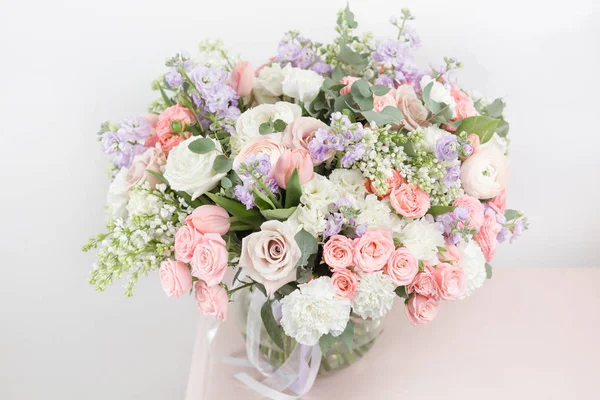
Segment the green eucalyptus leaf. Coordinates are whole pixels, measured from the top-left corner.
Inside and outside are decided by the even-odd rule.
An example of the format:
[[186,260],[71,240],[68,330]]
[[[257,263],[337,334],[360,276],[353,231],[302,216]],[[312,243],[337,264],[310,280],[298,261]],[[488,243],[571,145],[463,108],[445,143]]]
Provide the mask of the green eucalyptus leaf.
[[231,188],[233,185],[232,181],[227,177],[223,177],[220,182],[222,188],[223,187],[225,189]]
[[287,123],[280,119],[276,119],[273,123],[274,132],[283,132],[287,126]]
[[491,279],[493,275],[492,270],[492,266],[488,263],[485,264],[486,275],[486,279]]
[[390,91],[390,88],[386,86],[382,85],[375,85],[370,88],[374,95],[380,96],[384,96],[385,95]]
[[357,28],[358,24],[355,20],[355,16],[353,12],[351,11],[349,7],[349,3],[347,3],[347,5],[342,14],[347,25],[350,29],[353,29]]
[[285,201],[285,208],[287,209],[298,206],[300,203],[300,198],[302,194],[302,189],[299,178],[299,174],[297,169],[295,169],[289,179],[287,183]]
[[340,340],[344,343],[345,343],[348,349],[352,350],[353,346],[354,330],[354,323],[350,320],[349,320],[344,331],[342,333],[338,338]]
[[275,220],[284,221],[288,219],[295,211],[298,207],[290,207],[292,208],[283,209],[265,210],[261,210],[261,214],[268,220]]
[[269,134],[273,132],[273,124],[269,121],[270,122],[265,122],[259,125],[259,132],[262,136],[263,135]]
[[406,291],[406,286],[400,286],[395,289],[395,292],[398,296],[402,298],[407,299],[409,298],[409,294]]
[[492,137],[500,121],[499,119],[492,118],[484,116],[477,116],[473,117],[470,117],[463,119],[456,132],[456,134],[460,134],[462,132],[466,132],[470,134],[476,134],[479,136],[481,144],[488,142]]
[[401,111],[395,107],[387,106],[382,111],[378,113],[373,111],[361,111],[361,112],[365,119],[369,122],[375,122],[378,126],[382,126],[390,124],[398,124],[404,117]]
[[206,138],[199,138],[189,143],[188,147],[190,151],[191,151],[197,154],[205,154],[210,152],[215,149],[215,143],[212,139]]
[[444,214],[451,212],[457,208],[454,206],[433,206],[428,209],[427,214],[429,214],[435,217]]
[[485,107],[483,111],[484,111],[485,115],[492,118],[501,118],[505,107],[505,103],[502,98],[497,98],[491,103]]
[[340,66],[341,65],[336,65],[332,71],[331,78],[333,81],[338,82],[346,75]]
[[340,44],[340,51],[337,56],[337,60],[344,64],[345,64],[361,69],[365,68],[369,64],[368,53],[361,54],[354,51],[349,47],[345,44]]
[[282,329],[277,322],[273,314],[272,307],[272,300],[267,300],[261,308],[261,317],[265,328],[268,334],[271,339],[279,348],[283,350],[284,346],[283,335]]
[[359,79],[352,84],[351,88],[351,92],[353,96],[366,97],[372,96],[371,90],[367,81],[363,79]]
[[329,333],[327,334],[322,336],[319,340],[319,345],[323,356],[325,356],[334,345],[337,341],[337,340],[338,339]]
[[362,111],[370,111],[373,109],[374,105],[374,100],[372,96],[366,97],[362,97],[360,94],[356,95],[352,95],[354,101],[359,107],[361,112]]
[[317,252],[318,248],[318,244],[316,239],[310,233],[303,229],[295,235],[295,240],[299,247],[301,251],[301,256],[296,265],[297,267],[307,265],[309,257],[313,254]]
[[507,122],[503,119],[501,119],[496,129],[496,133],[501,137],[505,138],[508,134],[509,130],[509,123]]
[[520,212],[516,210],[511,209],[507,209],[504,214],[505,217],[507,221],[510,221],[515,219],[519,217],[520,216]]
[[351,94],[345,94],[347,95],[343,95],[336,98],[334,104],[334,111],[339,112],[343,112],[343,110],[349,109],[348,103],[349,104],[353,103],[353,99]]
[[221,154],[216,157],[214,162],[213,165],[213,170],[218,173],[225,173],[229,172],[232,168],[233,164],[233,160]]

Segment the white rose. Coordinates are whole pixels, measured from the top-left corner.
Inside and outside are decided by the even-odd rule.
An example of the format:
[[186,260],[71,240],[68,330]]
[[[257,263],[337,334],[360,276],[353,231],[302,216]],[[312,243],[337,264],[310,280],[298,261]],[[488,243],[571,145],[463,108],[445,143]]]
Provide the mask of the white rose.
[[314,100],[323,84],[324,80],[322,76],[311,70],[306,70],[298,68],[292,68],[289,63],[283,70],[284,80],[283,78],[282,86],[283,94],[303,102],[307,104]]
[[258,104],[267,103],[275,103],[279,97],[283,95],[282,83],[284,78],[284,74],[280,65],[275,63],[270,66],[267,66],[261,69],[258,76],[254,79],[253,92],[256,100]]
[[422,129],[423,133],[423,140],[418,142],[416,146],[425,150],[430,151],[435,151],[435,147],[438,140],[443,137],[453,135],[445,130],[441,129],[436,126],[432,125]]
[[326,213],[330,205],[338,201],[340,197],[340,192],[338,187],[328,179],[321,175],[315,174],[312,180],[302,186],[302,195],[300,199],[301,203],[312,209],[317,209],[323,213]]
[[433,264],[437,264],[437,259],[438,247],[443,247],[445,243],[442,233],[437,224],[424,219],[412,221],[406,225],[400,234],[399,237],[403,245],[407,248],[416,256],[418,260],[427,261]]
[[359,169],[336,169],[329,175],[329,180],[338,186],[342,192],[342,196],[349,195],[359,198],[361,198],[367,194],[367,191],[365,187],[365,179]]
[[278,221],[273,220],[262,223],[259,231],[246,236],[242,241],[242,248],[239,265],[248,275],[252,279],[264,285],[266,291],[269,296],[284,285],[296,279],[296,265],[301,255],[301,251],[295,240],[295,233],[288,224]]
[[110,185],[108,191],[107,198],[106,213],[108,220],[113,221],[120,218],[125,218],[127,215],[127,205],[129,197],[127,180],[128,168],[122,168],[116,175]]
[[316,238],[323,234],[326,224],[325,213],[317,208],[310,208],[306,206],[299,206],[285,223],[296,233],[303,229]]
[[428,76],[423,76],[420,82],[421,88],[423,91],[426,87],[426,86],[433,82],[433,85],[430,91],[430,98],[434,101],[448,105],[450,109],[454,112],[455,106],[455,102],[449,90],[441,83],[437,81],[434,81],[432,77]]
[[302,112],[300,106],[287,102],[278,102],[274,104],[262,104],[246,111],[238,118],[236,125],[236,134],[231,137],[232,150],[233,154],[238,154],[242,148],[253,140],[263,137],[259,131],[259,126],[263,123],[279,119],[288,124],[292,123],[296,118],[300,117]]
[[215,149],[205,154],[197,154],[188,149],[188,145],[192,142],[198,139],[198,137],[191,137],[173,148],[169,154],[166,165],[164,175],[172,189],[188,193],[194,200],[206,192],[214,188],[227,173],[218,173],[213,170],[213,165],[215,160],[222,152],[221,144],[214,139]]
[[481,249],[475,240],[471,240],[467,243],[462,245],[460,250],[462,251],[460,265],[464,270],[467,280],[467,292],[462,298],[470,296],[474,290],[482,286],[486,278],[485,262],[486,263],[485,257]]
[[496,146],[491,145],[486,147],[482,147],[473,155],[463,162],[461,169],[461,180],[465,193],[479,199],[489,199],[494,197],[500,193],[505,187],[508,179],[508,160],[501,149]]

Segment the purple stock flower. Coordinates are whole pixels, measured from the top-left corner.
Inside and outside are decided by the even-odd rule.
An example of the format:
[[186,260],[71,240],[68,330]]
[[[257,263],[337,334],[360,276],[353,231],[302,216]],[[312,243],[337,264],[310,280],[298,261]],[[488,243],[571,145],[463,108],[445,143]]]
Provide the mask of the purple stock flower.
[[271,178],[266,184],[266,185],[271,192],[274,193],[278,193],[280,190],[280,188],[277,182],[274,178]]
[[165,79],[168,85],[173,88],[178,88],[183,83],[183,79],[182,75],[178,72],[176,68],[172,68],[166,73],[165,74]]
[[276,57],[276,61],[283,63],[288,62],[292,63],[292,66],[297,66],[297,64],[302,55],[302,45],[290,41],[286,43],[281,43],[278,47],[278,51]]
[[130,140],[132,141],[145,139],[149,137],[152,129],[148,121],[145,117],[141,116],[136,116],[134,117],[126,117],[119,123],[117,133],[122,141]]
[[253,195],[248,185],[237,185],[234,189],[234,193],[237,199],[249,209],[253,208],[255,205],[253,199]]
[[436,143],[435,148],[435,154],[437,159],[441,161],[450,161],[454,160],[458,158],[458,150],[457,137],[454,135],[445,135],[440,138]]
[[264,153],[259,153],[256,157],[257,166],[256,167],[256,171],[260,174],[264,176],[268,175],[271,169],[271,164],[270,157],[268,154]]
[[194,83],[199,95],[193,96],[194,103],[198,106],[202,106],[206,112],[215,113],[220,113],[227,112],[231,104],[237,102],[237,96],[234,89],[227,84],[228,73],[221,69],[213,67],[199,66],[190,71],[191,78]]
[[325,62],[318,60],[309,68],[318,74],[325,75],[330,73],[332,69],[330,65],[325,63]]
[[510,240],[511,245],[527,228],[527,219],[523,217],[521,217],[516,220],[514,224],[514,228]]
[[497,241],[500,243],[502,243],[507,240],[507,239],[511,234],[510,230],[508,228],[504,227],[503,226],[497,235]]
[[341,164],[344,168],[348,168],[357,161],[362,158],[365,153],[365,151],[363,143],[358,143],[352,147],[346,149],[346,153],[344,155],[341,160]]
[[443,183],[448,187],[452,186],[460,177],[460,167],[459,165],[455,165],[449,168],[448,167],[446,174],[443,179]]
[[471,143],[465,143],[463,146],[463,153],[464,157],[468,157],[472,155],[473,153],[473,147]]
[[355,236],[358,237],[362,237],[367,230],[368,228],[367,224],[362,224],[355,227]]
[[339,233],[341,231],[344,220],[344,216],[340,213],[329,214],[328,220],[326,221],[326,225],[323,233],[325,238],[332,236]]
[[373,59],[378,62],[380,62],[394,66],[398,66],[409,56],[408,53],[409,47],[405,41],[394,39],[386,39],[381,42],[373,55]]
[[415,28],[411,25],[405,25],[402,32],[402,37],[405,41],[410,49],[415,49],[419,47],[421,43],[420,37],[419,37]]
[[449,234],[453,227],[455,223],[455,218],[453,214],[451,213],[444,213],[446,214],[439,215],[436,219],[436,221],[441,228],[444,233]]
[[383,75],[379,75],[375,82],[376,85],[393,86],[394,82],[394,80],[389,76],[385,74],[381,74]]
[[455,233],[451,235],[450,234],[449,240],[451,244],[457,245],[460,241],[461,237],[460,233]]
[[468,207],[464,206],[458,206],[454,211],[454,216],[460,220],[461,221],[469,220],[470,210]]

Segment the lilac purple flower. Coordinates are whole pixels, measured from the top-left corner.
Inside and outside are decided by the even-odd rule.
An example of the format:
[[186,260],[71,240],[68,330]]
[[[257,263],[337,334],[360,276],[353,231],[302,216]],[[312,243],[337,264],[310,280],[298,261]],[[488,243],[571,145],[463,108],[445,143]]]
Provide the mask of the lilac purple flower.
[[319,74],[325,75],[330,73],[332,68],[319,57],[311,46],[312,43],[310,39],[300,36],[291,39],[289,35],[286,35],[279,45],[277,54],[275,60],[283,67],[288,64],[291,64],[291,66],[303,69],[309,69]]
[[182,85],[182,84],[184,80],[182,76],[178,71],[177,69],[173,67],[166,73],[165,74],[165,80],[169,86],[173,88],[177,88]]
[[410,48],[406,42],[398,39],[387,39],[380,42],[376,50],[373,54],[373,58],[375,61],[390,65],[395,67],[402,64],[405,59],[409,56],[408,52]]
[[237,199],[249,209],[255,207],[253,194],[251,190],[249,185],[243,184],[245,185],[237,185],[234,189],[234,193]]
[[377,85],[392,86],[394,85],[394,81],[389,75],[383,74],[376,79],[375,84]]
[[366,151],[364,147],[363,143],[358,143],[351,147],[347,148],[345,153],[341,160],[341,165],[345,168],[349,168],[357,161],[361,159],[364,155]]
[[454,165],[447,169],[446,175],[444,176],[443,181],[444,185],[448,187],[452,186],[453,184],[459,180],[460,176],[460,166],[458,165]]
[[338,234],[341,230],[345,219],[342,213],[338,212],[336,213],[330,214],[326,222],[325,228],[323,234],[325,238]]
[[271,169],[271,162],[269,154],[264,153],[260,153],[256,155],[256,172],[264,176],[268,175]]
[[527,219],[524,217],[520,217],[514,222],[514,226],[510,240],[511,245],[527,228]]
[[218,114],[227,112],[233,102],[237,102],[237,96],[234,89],[227,84],[228,73],[224,70],[215,67],[199,66],[191,70],[191,78],[194,83],[199,95],[192,97],[197,106],[201,106],[208,112]]
[[362,224],[355,227],[355,236],[358,237],[362,237],[367,230],[368,228],[367,224]]
[[456,218],[461,221],[465,221],[469,219],[470,211],[469,207],[464,206],[460,206],[455,209],[453,213]]
[[446,135],[438,139],[435,146],[435,154],[437,159],[441,161],[450,161],[458,159],[458,152],[457,137],[454,135]]
[[502,243],[507,240],[511,233],[509,229],[503,226],[497,235],[497,241],[500,243]]
[[119,123],[117,133],[122,140],[130,140],[132,141],[145,139],[149,137],[151,133],[152,128],[150,124],[146,118],[142,116],[137,116],[133,117],[126,117]]

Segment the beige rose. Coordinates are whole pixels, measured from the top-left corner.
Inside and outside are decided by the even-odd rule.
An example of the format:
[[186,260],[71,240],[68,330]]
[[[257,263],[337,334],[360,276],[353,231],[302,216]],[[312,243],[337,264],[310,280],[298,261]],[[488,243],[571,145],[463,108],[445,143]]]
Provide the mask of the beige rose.
[[130,168],[127,174],[126,181],[127,188],[130,189],[134,186],[142,184],[147,181],[153,189],[157,184],[161,183],[160,179],[146,170],[150,170],[161,174],[161,168],[166,162],[166,156],[162,151],[156,148],[149,148],[143,153],[136,155]]
[[427,119],[428,112],[420,100],[418,99],[412,86],[406,85],[402,85],[396,89],[394,94],[397,106],[404,115],[404,120],[401,121],[405,128],[409,130],[415,130],[420,126],[424,125]]
[[295,232],[287,225],[279,221],[272,220],[262,223],[261,230],[245,237],[242,241],[242,250],[239,265],[253,280],[264,285],[266,291],[269,296],[285,284],[296,279],[296,265],[301,256],[301,251],[294,237]]

